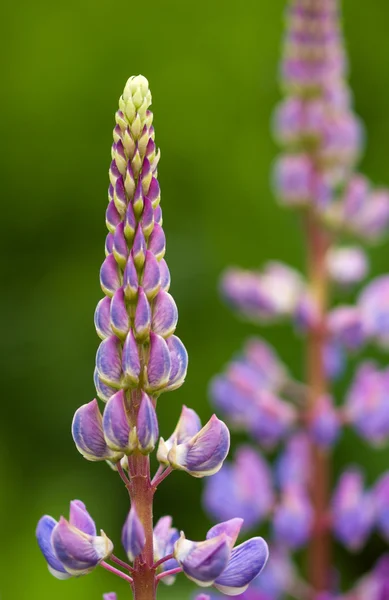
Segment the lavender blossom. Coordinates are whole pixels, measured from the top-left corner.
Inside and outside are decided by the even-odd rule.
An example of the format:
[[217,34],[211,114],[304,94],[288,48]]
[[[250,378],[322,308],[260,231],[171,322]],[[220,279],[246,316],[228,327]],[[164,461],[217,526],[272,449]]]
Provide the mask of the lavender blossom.
[[389,276],[385,275],[375,279],[367,285],[360,295],[359,301],[359,305],[361,312],[364,325],[368,336],[374,340],[385,349],[389,347]]
[[351,286],[360,282],[366,277],[369,269],[368,259],[363,249],[357,246],[347,246],[334,248],[329,250],[326,257],[327,269],[331,280],[343,287]]

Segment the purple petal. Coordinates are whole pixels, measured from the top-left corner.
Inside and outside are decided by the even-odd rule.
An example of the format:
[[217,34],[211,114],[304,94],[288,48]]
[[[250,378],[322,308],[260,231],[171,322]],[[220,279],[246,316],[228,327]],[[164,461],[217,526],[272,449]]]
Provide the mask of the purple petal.
[[82,455],[88,460],[95,461],[112,459],[114,455],[108,447],[104,438],[102,423],[102,418],[97,401],[94,400],[89,403],[82,406],[75,413],[72,424],[72,435],[77,448]]
[[256,576],[262,571],[268,559],[269,555],[268,547],[265,541],[260,537],[256,537],[249,540],[232,550],[231,557],[226,568],[220,576],[215,580],[215,587],[224,593],[228,594],[233,593],[242,593]]
[[166,391],[171,391],[180,387],[184,382],[186,376],[188,364],[188,354],[185,347],[179,338],[174,335],[167,339],[167,344],[169,349],[171,362],[171,367],[168,386],[166,387]]
[[73,575],[80,575],[88,572],[111,554],[113,547],[112,542],[103,536],[90,536],[81,532],[72,526],[62,517],[55,527],[52,534],[52,539],[54,550],[67,572]]
[[121,344],[119,339],[115,336],[111,336],[100,343],[97,353],[96,360],[96,366],[99,376],[105,384],[115,387],[119,387],[121,382],[122,369],[121,368]]
[[162,227],[157,224],[155,224],[152,232],[149,239],[149,250],[155,255],[158,260],[162,259],[165,253],[165,247],[166,243],[164,231],[163,231]]
[[128,162],[126,172],[125,178],[125,182],[124,182],[127,195],[128,199],[132,199],[135,191],[135,180],[133,172],[131,166],[130,162]]
[[218,536],[224,533],[228,538],[231,549],[232,549],[238,537],[243,524],[243,518],[232,518],[232,519],[216,525],[209,530],[206,536],[206,539],[210,539]]
[[99,398],[105,402],[107,402],[109,399],[117,390],[103,383],[100,378],[97,370],[95,367],[94,374],[94,382],[96,389],[97,394]]
[[124,225],[124,233],[127,240],[132,241],[134,237],[136,229],[137,223],[133,208],[132,203],[129,203],[127,207],[125,220]]
[[129,560],[133,562],[143,551],[146,541],[144,529],[135,509],[135,506],[132,506],[122,531],[122,544],[128,556]]
[[124,232],[124,224],[122,221],[117,227],[114,234],[114,238],[113,253],[118,264],[123,268],[125,267],[129,252]]
[[105,339],[113,334],[110,324],[110,313],[111,299],[106,296],[100,300],[97,306],[95,311],[94,320],[96,331],[98,335],[101,339]]
[[169,270],[166,261],[163,259],[159,261],[159,265],[161,278],[161,287],[163,290],[168,291],[170,287],[171,279]]
[[160,291],[155,298],[153,305],[152,330],[163,337],[166,338],[173,334],[177,325],[178,319],[178,312],[177,307],[173,298],[171,295],[163,290]]
[[112,233],[108,233],[106,237],[105,244],[105,252],[106,256],[112,254],[114,246],[114,234]]
[[121,219],[120,215],[117,210],[113,200],[111,200],[108,205],[106,212],[106,225],[108,229],[111,233],[114,233],[117,226],[120,223]]
[[147,394],[142,393],[142,398],[137,419],[137,435],[139,443],[139,447],[140,451],[146,454],[150,453],[154,448],[158,439],[159,433],[157,416],[154,405],[152,401]]
[[69,575],[66,571],[56,555],[52,543],[52,532],[57,523],[52,517],[46,515],[42,517],[38,523],[36,531],[36,536],[39,547],[46,560],[53,575],[60,579],[64,579],[69,577]]
[[133,206],[135,214],[138,218],[139,218],[143,210],[144,204],[144,197],[141,183],[142,182],[138,181],[133,201]]
[[171,365],[170,355],[168,347],[164,339],[156,334],[151,333],[150,338],[150,348],[149,359],[147,368],[148,390],[155,391],[162,389],[168,382],[170,373]]
[[144,207],[143,211],[141,224],[142,226],[143,232],[146,238],[150,236],[154,226],[154,214],[151,202],[146,196],[144,202]]
[[170,451],[168,457],[170,463],[175,468],[184,470],[196,477],[200,477],[212,475],[220,469],[229,451],[230,439],[229,431],[225,424],[214,415],[207,424],[190,440],[187,443],[175,446]]
[[154,177],[153,177],[150,184],[148,192],[148,197],[151,201],[154,209],[159,204],[160,200],[160,188],[158,180]]
[[133,449],[130,443],[130,438],[131,428],[127,411],[127,404],[124,390],[120,390],[110,398],[106,405],[103,416],[103,420],[102,424],[104,437],[107,444],[111,449],[121,452],[127,453]]
[[185,573],[188,577],[201,585],[211,585],[221,574],[227,566],[230,556],[230,549],[226,536],[222,535],[203,542],[192,542],[182,537],[176,542],[174,550],[174,555]]
[[112,297],[116,290],[120,287],[121,283],[120,278],[120,272],[119,267],[113,255],[109,254],[106,258],[102,265],[100,272],[100,281],[102,289],[105,294]]
[[126,210],[127,202],[123,180],[123,179],[120,175],[116,181],[114,188],[114,200],[115,206],[117,210],[120,215],[124,215]]
[[160,205],[158,205],[154,210],[154,220],[158,225],[162,226],[163,220],[162,214],[162,210]]
[[124,293],[123,288],[119,288],[115,293],[112,299],[110,307],[110,316],[111,326],[114,333],[121,338],[125,338],[128,332],[130,326],[129,321],[129,316],[127,311]]
[[103,594],[103,600],[117,600],[117,596],[116,593],[112,592],[111,593]]
[[147,249],[145,237],[143,233],[142,229],[140,225],[138,225],[133,243],[132,255],[135,265],[138,269],[142,269],[145,261],[146,249]]
[[139,382],[140,371],[141,371],[138,347],[132,331],[131,329],[128,334],[125,342],[123,348],[122,358],[123,370],[126,382],[134,386],[136,386]]
[[150,300],[155,297],[160,289],[161,285],[161,280],[160,269],[159,264],[153,253],[147,250],[143,275],[142,282],[142,286],[145,292],[148,299]]
[[70,504],[70,512],[69,523],[80,530],[87,534],[92,536],[96,536],[96,527],[94,522],[92,518],[89,514],[84,503],[79,500],[73,500]]
[[127,262],[124,272],[123,277],[123,287],[125,294],[126,298],[130,301],[134,300],[137,296],[139,283],[138,280],[138,276],[137,272],[132,255],[130,255]]
[[143,342],[149,337],[151,325],[151,310],[149,302],[144,291],[142,287],[139,287],[138,292],[138,299],[136,307],[134,323],[134,333],[135,337],[138,342]]

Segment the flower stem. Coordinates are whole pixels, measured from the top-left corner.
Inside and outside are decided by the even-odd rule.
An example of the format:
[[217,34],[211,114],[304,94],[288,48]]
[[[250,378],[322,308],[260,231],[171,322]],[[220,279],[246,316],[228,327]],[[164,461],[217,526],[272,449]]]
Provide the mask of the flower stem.
[[[324,362],[324,354],[326,339],[325,324],[329,290],[325,259],[329,244],[328,234],[319,223],[313,211],[307,217],[308,280],[310,292],[318,310],[319,326],[312,328],[308,334],[306,364],[307,369],[308,399],[308,412],[312,412],[317,401],[320,397],[327,393],[328,385]],[[312,479],[310,489],[311,498],[314,510],[314,521],[312,538],[309,550],[309,582],[315,593],[327,590],[329,583],[331,559],[331,543],[329,530],[326,525],[328,512],[330,481],[330,465],[328,455],[312,443],[311,449],[312,463]]]
[[129,491],[132,503],[135,507],[138,516],[143,526],[146,540],[144,549],[140,557],[135,560],[135,571],[133,574],[133,587],[135,600],[155,600],[156,596],[156,581],[155,570],[153,567],[154,560],[153,551],[153,499],[154,491],[151,484],[150,477],[150,464],[149,457],[136,452],[129,457],[129,468],[130,480]]
[[103,568],[112,573],[118,576],[126,581],[132,585],[133,583],[133,579],[119,570],[105,562],[106,561],[102,561],[100,564]]

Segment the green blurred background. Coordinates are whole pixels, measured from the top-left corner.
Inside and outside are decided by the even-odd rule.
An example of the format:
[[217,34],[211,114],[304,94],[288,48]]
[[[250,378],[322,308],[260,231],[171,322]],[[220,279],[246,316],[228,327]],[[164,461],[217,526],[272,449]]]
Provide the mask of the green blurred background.
[[[152,84],[157,142],[162,150],[160,177],[173,293],[180,311],[179,333],[191,356],[186,386],[162,398],[160,406],[161,434],[170,434],[183,402],[195,408],[205,420],[211,412],[207,398],[207,382],[255,328],[236,320],[218,299],[217,284],[220,273],[230,262],[252,268],[273,257],[303,266],[301,233],[293,215],[278,209],[270,193],[269,172],[276,150],[269,131],[270,114],[279,96],[277,77],[284,0],[199,0],[195,2],[157,1],[142,2],[20,0],[3,6],[1,123],[2,155],[0,164],[3,200],[1,313],[3,317],[1,342],[2,396],[0,471],[1,558],[0,600],[98,600],[104,591],[118,590],[120,600],[130,596],[124,584],[102,571],[76,581],[60,582],[49,576],[34,539],[35,524],[42,513],[66,514],[70,498],[83,498],[98,523],[117,543],[127,508],[127,496],[118,478],[103,464],[90,464],[81,458],[71,440],[70,423],[76,407],[94,398],[92,375],[98,342],[93,325],[93,310],[101,295],[98,278],[106,232],[104,218],[113,117],[122,88],[130,74],[144,73]],[[389,5],[383,0],[346,0],[344,14],[357,110],[367,125],[369,147],[362,169],[376,181],[389,183],[388,164],[389,116],[389,45],[387,35]],[[208,523],[200,508],[201,482],[176,473],[159,489],[155,516],[172,512],[177,526],[199,540]],[[369,481],[373,481],[381,468],[389,464],[389,450],[374,453],[352,436],[345,437],[336,455],[336,470],[350,460],[362,460],[369,468]],[[301,355],[288,327],[264,332],[297,375],[302,373]],[[363,557],[348,559],[341,553],[339,565],[351,576],[369,562],[385,545],[374,538]],[[374,272],[387,269],[387,246],[372,251]],[[163,588],[160,598],[184,598],[194,586]]]

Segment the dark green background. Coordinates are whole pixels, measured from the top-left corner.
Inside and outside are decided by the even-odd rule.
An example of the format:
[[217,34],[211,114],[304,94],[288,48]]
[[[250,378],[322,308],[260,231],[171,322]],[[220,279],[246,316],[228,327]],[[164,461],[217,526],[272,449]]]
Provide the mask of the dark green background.
[[[141,2],[19,0],[3,7],[1,123],[2,247],[1,338],[2,393],[0,472],[1,555],[0,600],[99,600],[103,591],[119,590],[119,600],[130,596],[124,585],[100,571],[78,581],[60,582],[49,576],[33,536],[36,523],[42,513],[66,514],[69,499],[83,498],[98,523],[117,542],[127,508],[126,494],[118,478],[103,464],[89,464],[77,453],[69,433],[74,409],[94,397],[92,374],[98,341],[93,326],[93,310],[101,295],[98,279],[106,231],[104,221],[113,117],[122,88],[130,75],[141,73],[149,78],[153,95],[157,145],[161,146],[160,180],[173,293],[180,311],[179,333],[191,354],[186,386],[161,398],[160,406],[161,434],[169,436],[184,402],[208,419],[207,385],[210,378],[255,328],[237,321],[220,302],[216,288],[220,273],[230,262],[253,268],[269,258],[285,259],[296,265],[303,265],[302,235],[293,215],[278,209],[270,193],[269,172],[276,150],[268,128],[272,110],[279,97],[277,78],[284,0],[264,0],[176,2],[172,0]],[[389,98],[389,5],[383,0],[348,0],[343,6],[357,110],[368,126],[368,151],[362,168],[378,182],[388,182]],[[200,507],[201,482],[176,473],[159,490],[155,514],[173,513],[177,527],[184,527],[189,537],[202,538],[207,524]],[[362,458],[369,466],[370,482],[382,466],[389,464],[389,451],[383,450],[371,459],[365,445],[348,437],[337,454],[337,465]],[[302,372],[301,354],[287,327],[268,332],[286,361],[297,374]],[[374,271],[387,269],[387,246],[373,251]],[[344,561],[337,565],[352,573],[366,563],[362,560]],[[165,599],[187,595],[176,587],[159,595]],[[384,545],[376,540],[370,550],[375,553]]]

